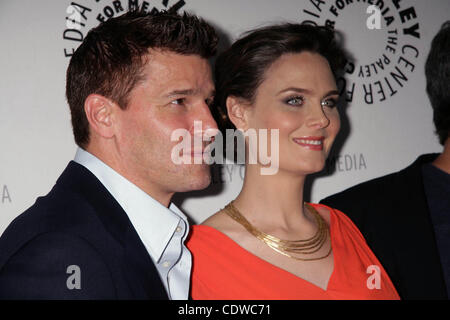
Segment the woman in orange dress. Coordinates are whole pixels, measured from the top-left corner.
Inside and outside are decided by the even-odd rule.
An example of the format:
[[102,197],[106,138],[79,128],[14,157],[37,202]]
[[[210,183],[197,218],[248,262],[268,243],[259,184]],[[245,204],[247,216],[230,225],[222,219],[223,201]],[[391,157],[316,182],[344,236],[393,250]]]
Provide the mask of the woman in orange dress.
[[[344,66],[344,54],[334,41],[334,33],[326,28],[295,24],[285,24],[261,28],[247,34],[217,58],[215,73],[216,87],[215,108],[222,117],[244,133],[246,160],[243,188],[237,198],[202,224],[194,227],[187,245],[193,256],[191,295],[193,299],[400,299],[383,267],[368,247],[360,232],[345,214],[323,205],[303,203],[303,192],[306,175],[322,171],[333,142],[339,130],[340,122],[337,106],[339,95],[335,79],[336,73]],[[264,142],[270,157],[270,164],[264,156]],[[255,146],[252,134],[258,138]]]

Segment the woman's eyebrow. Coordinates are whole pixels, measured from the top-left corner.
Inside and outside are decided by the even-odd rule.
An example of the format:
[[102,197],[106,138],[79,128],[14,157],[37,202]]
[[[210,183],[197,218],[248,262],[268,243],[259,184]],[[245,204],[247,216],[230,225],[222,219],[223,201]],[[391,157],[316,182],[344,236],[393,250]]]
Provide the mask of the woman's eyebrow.
[[334,95],[339,95],[339,92],[336,90],[332,90],[330,91],[323,96],[323,98]]
[[294,92],[310,94],[312,93],[312,91],[308,89],[305,89],[297,87],[291,87],[284,89],[278,92],[277,95],[279,95],[285,92],[294,91]]

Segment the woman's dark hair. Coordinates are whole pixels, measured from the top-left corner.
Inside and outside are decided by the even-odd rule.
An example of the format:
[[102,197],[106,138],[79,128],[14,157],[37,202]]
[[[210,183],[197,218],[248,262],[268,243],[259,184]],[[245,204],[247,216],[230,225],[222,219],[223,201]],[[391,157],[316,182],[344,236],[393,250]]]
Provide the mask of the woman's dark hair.
[[216,93],[212,111],[221,129],[234,128],[227,116],[226,101],[229,96],[241,98],[249,102],[253,101],[257,89],[264,79],[265,73],[274,62],[284,54],[307,51],[317,53],[327,59],[335,78],[339,71],[344,68],[346,61],[344,52],[337,44],[334,31],[324,27],[302,24],[285,23],[278,25],[267,26],[247,32],[244,36],[238,40],[227,50],[219,55],[215,64],[215,77]]
[[74,53],[71,59],[67,72],[66,95],[71,112],[73,130],[76,143],[82,148],[87,146],[89,142],[89,124],[84,111],[84,102],[90,94],[94,93],[102,95],[113,100],[123,109],[127,108],[129,92],[143,79],[142,71],[147,61],[145,58],[151,48],[162,49],[185,55],[194,54],[206,59],[215,54],[218,38],[213,27],[195,16],[185,13],[181,15],[174,12],[161,11],[148,13],[138,10],[134,10],[117,17],[108,20],[89,32],[82,43]]
[[450,21],[446,21],[442,26],[440,30],[432,40],[431,47],[425,66],[426,83],[426,88],[433,110],[433,118],[436,130],[440,142],[443,146],[449,136],[450,128],[450,42]]

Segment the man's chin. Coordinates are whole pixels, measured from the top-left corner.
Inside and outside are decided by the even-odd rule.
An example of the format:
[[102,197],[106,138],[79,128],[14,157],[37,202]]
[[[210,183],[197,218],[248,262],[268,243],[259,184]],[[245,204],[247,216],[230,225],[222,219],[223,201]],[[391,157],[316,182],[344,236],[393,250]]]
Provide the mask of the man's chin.
[[[180,183],[177,187],[177,191],[175,192],[186,192],[193,191],[202,190],[208,187],[211,183],[211,174],[209,170],[208,171],[201,174],[198,174],[194,176],[189,177],[187,176],[183,177],[184,179],[184,183]],[[188,180],[185,179],[187,178]]]
[[192,191],[197,190],[202,190],[208,187],[211,183],[211,174],[209,173],[203,177],[198,179],[192,184],[191,188]]

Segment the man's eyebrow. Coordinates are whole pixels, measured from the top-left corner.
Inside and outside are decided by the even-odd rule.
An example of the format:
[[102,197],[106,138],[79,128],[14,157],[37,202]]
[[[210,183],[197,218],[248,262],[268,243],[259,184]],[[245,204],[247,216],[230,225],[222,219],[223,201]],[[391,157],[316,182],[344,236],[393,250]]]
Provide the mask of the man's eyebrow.
[[[181,96],[185,95],[186,96],[193,95],[197,94],[198,90],[190,89],[187,89],[183,90],[175,90],[170,92],[165,96],[170,97]],[[216,91],[214,89],[210,91],[208,95],[210,97],[215,96]]]
[[193,89],[186,89],[184,90],[175,90],[170,92],[165,96],[170,97],[171,97],[183,95],[191,95],[195,94],[196,91]]

